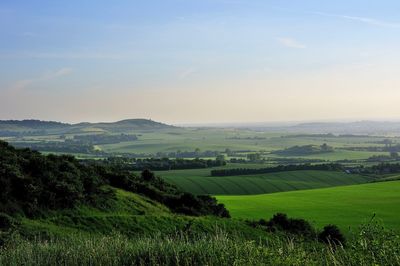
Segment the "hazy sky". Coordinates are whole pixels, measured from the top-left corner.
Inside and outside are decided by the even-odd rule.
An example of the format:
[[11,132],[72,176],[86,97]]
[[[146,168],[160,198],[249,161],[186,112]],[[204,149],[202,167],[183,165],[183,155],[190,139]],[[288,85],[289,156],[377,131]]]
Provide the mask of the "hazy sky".
[[98,0],[64,1],[0,0],[0,119],[33,118],[62,121],[108,121],[129,118],[148,118],[169,123],[238,122],[344,119],[400,119],[400,1],[396,0],[274,0],[129,0],[107,1]]

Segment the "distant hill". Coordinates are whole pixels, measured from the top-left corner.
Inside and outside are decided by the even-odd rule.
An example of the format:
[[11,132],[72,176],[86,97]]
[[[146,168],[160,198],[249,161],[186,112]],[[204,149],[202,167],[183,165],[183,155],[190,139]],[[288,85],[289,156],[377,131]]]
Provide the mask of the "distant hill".
[[29,120],[0,120],[0,130],[37,130],[53,128],[64,128],[72,125],[70,125],[70,124],[52,121],[44,121],[31,119]]
[[115,122],[106,122],[92,123],[86,122],[75,124],[71,124],[51,121],[31,120],[0,120],[0,136],[32,135],[57,133],[58,134],[68,133],[91,132],[95,131],[116,132],[123,133],[121,132],[142,131],[150,131],[174,128],[173,126],[150,120],[146,119],[128,119]]
[[174,128],[174,126],[169,125],[151,120],[145,119],[125,119],[127,120],[116,121],[118,122],[102,123],[85,123],[91,127],[95,128],[99,128],[104,130],[118,132],[122,132],[134,130],[156,130],[163,129]]
[[[372,135],[399,134],[400,130],[400,121],[357,121],[353,122],[323,122],[297,123],[280,123],[282,124],[274,123],[255,123],[231,125],[225,127],[243,128],[254,130],[276,132],[298,133],[311,134],[326,134],[330,133],[335,134],[359,134]],[[218,127],[224,127],[222,125]]]
[[283,150],[278,150],[271,153],[273,153],[282,156],[302,156],[313,155],[317,154],[333,152],[334,148],[325,144],[319,146],[315,145],[311,145],[295,146],[287,148]]
[[378,134],[395,133],[400,131],[400,122],[369,121],[356,121],[358,122],[319,123],[304,123],[292,126],[288,128],[291,131],[302,132],[325,133],[351,134]]

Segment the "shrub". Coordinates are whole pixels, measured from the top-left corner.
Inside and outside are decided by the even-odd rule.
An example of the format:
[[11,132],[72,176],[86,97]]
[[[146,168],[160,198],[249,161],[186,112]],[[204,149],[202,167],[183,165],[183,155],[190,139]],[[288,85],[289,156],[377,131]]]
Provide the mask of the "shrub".
[[311,237],[315,235],[315,231],[313,227],[306,220],[302,219],[298,219],[288,218],[286,214],[281,213],[277,213],[271,218],[269,222],[267,222],[267,226],[273,230],[277,230],[284,231],[288,232],[292,234],[301,235],[307,237]]
[[339,228],[335,225],[328,225],[324,227],[323,231],[319,233],[318,237],[319,241],[336,245],[342,245],[344,246],[346,242],[346,240],[344,236],[341,232]]
[[14,227],[15,226],[15,222],[14,218],[13,218],[8,215],[4,213],[0,213],[0,231],[6,231]]
[[0,247],[4,246],[9,240],[11,236],[15,230],[14,230],[17,224],[16,220],[8,215],[4,213],[0,213]]
[[257,227],[258,226],[266,229],[271,232],[279,231],[302,236],[308,238],[312,238],[316,236],[315,230],[310,223],[303,219],[298,219],[288,218],[286,214],[282,213],[277,213],[268,221],[261,219],[257,222],[253,221],[248,221],[248,224],[253,227]]

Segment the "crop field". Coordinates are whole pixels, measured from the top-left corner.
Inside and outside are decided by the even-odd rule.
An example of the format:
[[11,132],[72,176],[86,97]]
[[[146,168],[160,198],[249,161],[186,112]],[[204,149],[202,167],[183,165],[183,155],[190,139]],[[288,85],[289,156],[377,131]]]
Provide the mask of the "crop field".
[[[365,183],[371,181],[371,178],[359,175],[347,174],[342,172],[320,171],[294,171],[274,173],[263,174],[220,177],[210,177],[210,169],[197,169],[195,170],[185,170],[161,171],[156,174],[161,176],[169,182],[174,184],[182,190],[196,194],[229,195],[241,195],[256,194],[273,193],[287,191],[327,187],[348,185]],[[257,168],[257,165],[252,166]]]
[[[290,137],[281,133],[259,132],[241,129],[240,130],[230,129],[187,129],[176,129],[167,131],[147,132],[139,135],[139,140],[110,144],[98,145],[98,149],[108,153],[125,153],[148,154],[155,154],[159,152],[193,151],[198,148],[201,151],[216,151],[224,153],[226,149],[234,151],[239,151],[243,156],[247,153],[262,152],[265,157],[274,158],[278,157],[289,158],[320,159],[329,161],[346,160],[364,160],[374,155],[388,155],[388,153],[372,151],[352,151],[343,149],[351,147],[373,147],[382,146],[375,143],[383,139],[382,137],[304,137],[298,136]],[[294,146],[311,145],[322,145],[324,142],[335,149],[333,152],[317,154],[294,156],[286,155],[278,156],[272,152]]]
[[[311,155],[293,156],[278,156],[288,158],[293,157],[297,157],[311,159],[318,159],[330,161],[345,160],[363,160],[368,158],[374,155],[388,155],[388,153],[386,152],[381,152],[359,151],[352,151],[338,149],[334,151],[329,153],[324,153]],[[273,155],[268,155],[274,157],[275,157],[275,155],[271,154]]]
[[[173,130],[139,133],[139,141],[135,141],[117,144],[109,144],[103,145],[103,149],[108,150],[116,150],[123,149],[126,151],[131,150],[134,152],[168,151],[180,149],[185,150],[191,150],[198,148],[205,150],[219,150],[223,151],[227,148],[234,150],[261,150],[270,151],[297,145],[308,145],[312,144],[319,145],[326,143],[336,148],[356,146],[379,146],[371,142],[383,139],[379,137],[358,138],[354,137],[334,137],[330,138],[324,137],[281,137],[286,135],[281,133],[259,132],[241,129],[200,129],[181,128]],[[161,145],[157,147],[152,147],[156,144]],[[138,134],[138,132],[128,132],[133,133]]]
[[[117,135],[121,133],[136,135],[138,140],[123,141],[115,143],[93,145],[93,151],[102,152],[110,156],[125,154],[138,154],[145,157],[155,157],[158,153],[191,152],[198,150],[202,152],[209,151],[224,153],[227,149],[236,153],[240,158],[246,158],[247,153],[262,153],[264,158],[292,158],[317,159],[330,161],[345,160],[364,160],[374,155],[388,155],[388,152],[370,151],[366,148],[383,147],[382,141],[387,137],[381,136],[342,136],[310,134],[299,135],[269,131],[259,131],[247,129],[219,128],[185,128],[175,127],[152,130],[128,129],[120,128],[118,133],[91,127],[87,127],[75,132],[51,131],[43,135],[21,136],[6,138],[12,143],[29,146],[35,143],[64,143],[65,138],[70,140],[77,136],[96,134]],[[279,155],[274,152],[296,146],[314,145],[319,146],[325,143],[333,148],[333,152],[296,155]],[[399,137],[389,137],[394,145],[400,142]],[[86,157],[66,149],[65,152],[85,158]],[[96,152],[88,153],[87,158],[96,157]],[[352,151],[348,148],[364,148],[364,150]],[[39,151],[45,152],[50,150],[43,149]],[[57,152],[64,152],[62,149]]]
[[269,218],[274,214],[280,212],[285,213],[291,217],[296,217],[303,218],[310,221],[318,227],[328,224],[336,224],[345,230],[354,229],[360,224],[368,222],[375,215],[375,219],[382,222],[386,227],[400,231],[400,181],[393,181],[389,182],[381,182],[366,184],[329,188],[297,191],[259,195],[235,196],[217,196],[218,201],[225,204],[232,216],[237,218],[252,219]]

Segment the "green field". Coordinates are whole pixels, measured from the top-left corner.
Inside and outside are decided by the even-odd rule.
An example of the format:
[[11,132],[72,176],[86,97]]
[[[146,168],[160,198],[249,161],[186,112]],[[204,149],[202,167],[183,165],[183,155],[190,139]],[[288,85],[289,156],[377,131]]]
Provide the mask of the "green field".
[[400,230],[400,181],[392,181],[340,187],[298,191],[259,195],[237,196],[217,196],[219,202],[224,203],[234,218],[240,218],[253,219],[268,218],[277,212],[281,212],[285,213],[291,217],[296,217],[303,218],[310,221],[318,227],[328,224],[336,224],[346,231],[350,228],[354,228],[361,224],[369,221],[374,214],[376,214],[376,219],[383,221],[384,225],[398,231]]
[[161,176],[169,182],[174,184],[183,190],[189,192],[196,194],[231,195],[238,195],[259,194],[281,192],[286,191],[348,185],[365,183],[371,181],[371,178],[359,175],[347,174],[342,172],[324,171],[294,171],[253,175],[232,176],[222,177],[210,177],[210,169],[196,169],[194,170],[185,170],[161,171],[156,173]]
[[374,155],[387,155],[387,153],[362,151],[350,151],[341,149],[356,146],[380,146],[372,142],[382,140],[382,137],[355,138],[351,137],[334,138],[320,137],[283,137],[287,135],[281,133],[259,132],[242,129],[212,129],[208,128],[200,129],[179,128],[168,130],[142,133],[138,140],[113,144],[98,145],[100,149],[109,153],[147,153],[185,151],[192,151],[198,148],[202,151],[206,150],[223,152],[228,148],[234,151],[266,152],[268,157],[293,157],[291,156],[277,156],[269,152],[275,151],[297,145],[320,145],[324,143],[336,148],[334,152],[322,154],[299,156],[293,156],[295,157],[314,158],[334,161],[347,159],[356,160],[366,159]]
[[[388,152],[376,151],[371,151],[371,148],[381,148],[385,146],[381,142],[387,137],[381,136],[348,136],[306,135],[297,135],[268,131],[258,131],[243,128],[239,129],[225,128],[196,128],[166,127],[144,128],[134,125],[128,127],[124,124],[117,124],[110,129],[110,125],[84,126],[77,127],[73,126],[68,130],[62,130],[48,129],[44,135],[33,135],[10,137],[4,137],[10,142],[29,147],[37,143],[45,143],[53,145],[63,144],[65,139],[71,141],[76,136],[96,134],[117,135],[122,133],[136,135],[139,139],[130,141],[123,141],[115,143],[93,145],[93,152],[89,152],[83,156],[81,151],[71,151],[66,148],[65,152],[84,158],[95,158],[99,155],[95,151],[104,153],[108,156],[134,154],[139,157],[176,157],[168,154],[179,152],[191,152],[198,150],[203,153],[207,151],[218,152],[227,155],[226,150],[231,150],[230,156],[235,157],[246,158],[247,153],[262,153],[262,157],[268,159],[287,158],[319,159],[328,161],[347,160],[364,160],[374,155],[388,155]],[[318,146],[325,143],[334,148],[333,152],[309,154],[302,154],[295,156],[289,154],[277,156],[276,152],[295,146],[312,145]],[[399,143],[400,138],[391,138],[394,144]],[[40,147],[40,151],[44,152],[53,150]],[[55,152],[64,152],[62,149]],[[198,157],[207,157],[205,154]],[[349,150],[350,147],[357,150]]]

